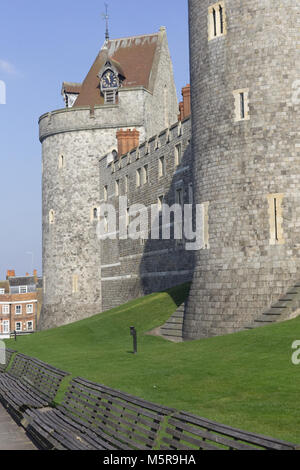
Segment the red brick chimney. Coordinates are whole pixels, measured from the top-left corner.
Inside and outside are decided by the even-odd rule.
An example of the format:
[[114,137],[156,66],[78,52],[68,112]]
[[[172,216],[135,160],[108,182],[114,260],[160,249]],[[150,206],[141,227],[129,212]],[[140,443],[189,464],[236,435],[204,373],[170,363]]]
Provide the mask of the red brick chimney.
[[15,277],[15,270],[7,270],[7,277],[6,275],[7,278],[11,277]]
[[139,130],[138,132],[136,128],[132,130],[128,129],[126,130],[121,130],[117,131],[116,135],[118,143],[118,156],[120,157],[125,154],[137,147],[139,146],[139,139],[140,135]]
[[179,114],[178,119],[181,121],[191,115],[191,93],[190,86],[189,84],[182,88],[182,93],[183,101],[179,103]]

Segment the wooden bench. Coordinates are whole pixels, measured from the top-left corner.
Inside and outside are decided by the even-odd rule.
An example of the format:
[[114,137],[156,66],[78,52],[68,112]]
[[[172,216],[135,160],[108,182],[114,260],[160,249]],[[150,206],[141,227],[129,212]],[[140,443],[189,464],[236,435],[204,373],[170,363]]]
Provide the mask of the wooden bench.
[[16,351],[12,350],[8,348],[6,348],[5,351],[5,362],[4,364],[0,363],[0,373],[6,372],[5,371],[8,366],[13,355]]
[[100,450],[114,450],[153,449],[157,443],[157,439],[163,419],[176,411],[135,397],[89,381],[81,378],[75,378],[71,383],[61,406],[56,409],[36,410],[27,410],[22,423],[28,432],[43,449],[62,449],[77,450],[81,449]]
[[14,359],[10,370],[0,375],[0,397],[3,404],[13,412],[18,418],[22,417],[22,412],[28,408],[39,408],[51,405],[55,397],[62,380],[69,374],[65,372],[36,359],[21,354],[17,354]]
[[205,419],[199,417],[194,415],[182,412],[178,412],[169,419],[166,435],[163,439],[163,443],[160,450],[295,450],[297,446],[283,441],[264,436],[243,431]]

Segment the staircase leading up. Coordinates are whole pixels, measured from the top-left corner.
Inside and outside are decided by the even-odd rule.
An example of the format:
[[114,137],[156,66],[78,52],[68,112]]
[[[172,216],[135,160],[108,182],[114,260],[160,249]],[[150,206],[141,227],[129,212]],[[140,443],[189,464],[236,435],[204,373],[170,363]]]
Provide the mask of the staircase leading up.
[[250,325],[245,329],[253,329],[262,326],[268,325],[273,323],[282,321],[287,320],[300,315],[300,281],[290,288],[284,296],[280,298],[278,302],[274,304]]
[[164,337],[164,338],[174,342],[183,342],[183,323],[184,317],[185,303],[184,303],[178,307],[178,308],[175,312],[161,328],[160,326],[160,336]]

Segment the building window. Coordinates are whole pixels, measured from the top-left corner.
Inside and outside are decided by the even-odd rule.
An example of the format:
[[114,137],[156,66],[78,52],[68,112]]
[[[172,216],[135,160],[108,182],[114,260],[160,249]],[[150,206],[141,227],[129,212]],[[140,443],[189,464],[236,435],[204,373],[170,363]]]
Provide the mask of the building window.
[[226,26],[225,5],[223,0],[209,7],[208,12],[208,39],[211,40],[218,37],[222,36],[226,34]]
[[27,331],[33,331],[33,321],[28,321],[27,324]]
[[22,323],[20,322],[16,322],[15,325],[15,329],[18,333],[18,331],[22,331]]
[[136,172],[136,187],[140,187],[141,185],[141,169],[138,169]]
[[176,204],[178,204],[182,206],[183,208],[183,188],[178,188],[177,190],[176,188],[175,200]]
[[159,177],[164,177],[165,175],[165,160],[164,156],[163,156],[159,158]]
[[145,165],[143,168],[143,184],[145,184],[149,182],[149,176],[148,165]]
[[277,194],[271,194],[267,195],[268,202],[269,206],[269,216],[270,238],[270,245],[280,245],[284,244],[283,231],[282,222],[283,224],[282,207],[282,203],[284,194],[280,194],[276,193]]
[[20,286],[19,289],[19,293],[22,294],[28,293],[28,287],[26,286]]
[[0,295],[4,295],[5,293],[5,289],[4,288],[0,288]]
[[22,305],[16,305],[15,308],[15,314],[18,315],[22,314]]
[[108,186],[106,186],[108,185],[104,186],[104,200],[107,201],[108,199]]
[[234,118],[235,122],[241,121],[248,120],[250,119],[249,112],[249,89],[238,89],[240,90],[236,90],[233,92],[234,98],[234,108],[235,114]]
[[206,250],[210,249],[209,236],[209,202],[205,202],[200,205],[201,211],[202,222],[201,227],[201,249],[205,249]]
[[93,219],[96,220],[98,219],[98,209],[97,208],[93,208]]
[[104,229],[105,233],[108,233],[108,216],[106,213],[104,216]]
[[10,332],[10,324],[9,320],[3,320],[2,325],[2,333],[5,334],[9,334]]
[[54,224],[55,222],[55,214],[54,210],[50,210],[49,213],[49,221],[50,225]]
[[115,185],[115,195],[116,197],[119,196],[119,180],[116,180]]
[[181,144],[179,144],[175,146],[175,165],[176,167],[180,165],[182,156],[182,149]]
[[125,194],[129,193],[128,192],[129,182],[128,175],[126,175],[125,178]]
[[64,167],[64,157],[65,156],[61,155],[59,157],[59,169],[63,169]]
[[130,223],[130,221],[129,208],[127,208],[126,215],[126,226],[128,227]]
[[72,293],[74,294],[78,293],[78,275],[73,275],[72,282]]
[[162,209],[164,201],[164,196],[162,195],[158,197],[158,208],[159,212],[162,212]]
[[9,314],[9,305],[2,305],[2,314]]
[[26,313],[28,314],[32,314],[33,312],[33,304],[27,304],[26,307]]

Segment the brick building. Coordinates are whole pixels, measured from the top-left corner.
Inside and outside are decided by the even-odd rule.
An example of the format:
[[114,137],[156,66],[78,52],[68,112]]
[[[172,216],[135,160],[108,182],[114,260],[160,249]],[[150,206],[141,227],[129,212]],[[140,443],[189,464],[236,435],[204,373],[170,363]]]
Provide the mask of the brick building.
[[28,275],[20,277],[16,276],[14,270],[9,270],[5,281],[0,281],[0,338],[9,337],[10,333],[16,331],[18,334],[31,333],[36,330],[38,317],[41,306],[41,285],[42,281],[34,270],[33,276]]

